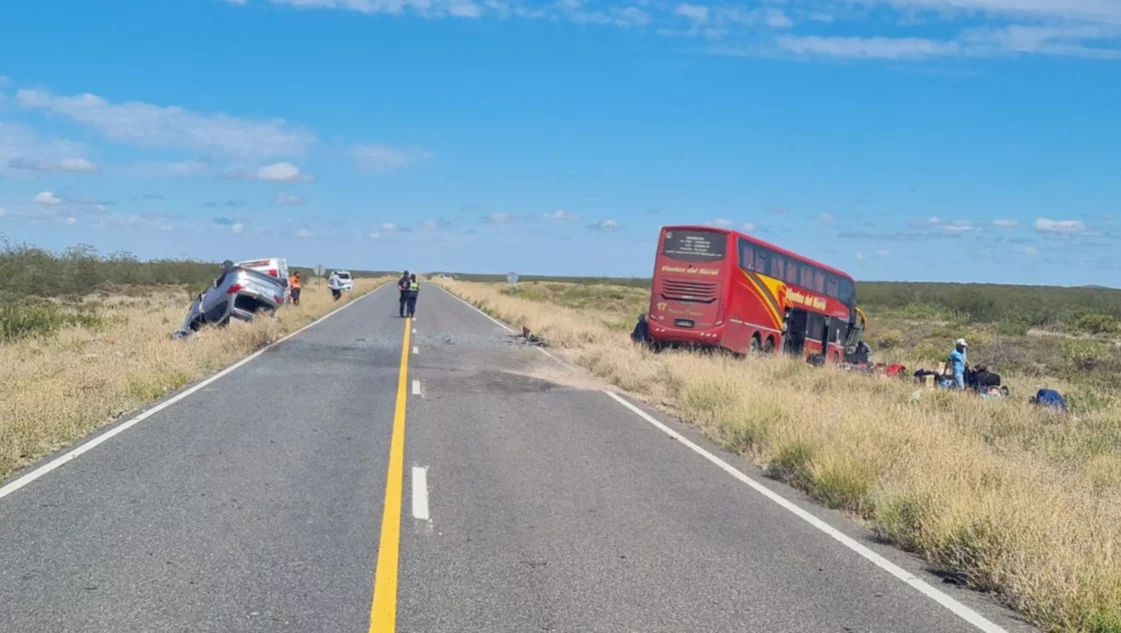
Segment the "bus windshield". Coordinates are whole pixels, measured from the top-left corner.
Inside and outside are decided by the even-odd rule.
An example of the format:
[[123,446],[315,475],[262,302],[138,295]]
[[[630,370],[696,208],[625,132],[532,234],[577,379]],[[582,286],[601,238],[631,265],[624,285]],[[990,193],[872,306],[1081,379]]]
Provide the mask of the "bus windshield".
[[719,231],[695,230],[679,230],[675,229],[666,231],[662,253],[666,257],[677,260],[703,262],[716,262],[724,259],[727,245],[727,234]]

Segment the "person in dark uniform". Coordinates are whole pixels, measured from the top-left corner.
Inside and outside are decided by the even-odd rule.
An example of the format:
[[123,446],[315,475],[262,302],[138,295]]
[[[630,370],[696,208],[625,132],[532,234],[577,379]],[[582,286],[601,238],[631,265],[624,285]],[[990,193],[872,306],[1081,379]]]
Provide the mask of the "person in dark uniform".
[[412,274],[409,278],[407,294],[407,314],[410,319],[415,315],[415,309],[420,287],[416,279],[416,275]]
[[406,308],[408,297],[410,279],[409,278],[409,273],[406,269],[404,273],[397,283],[400,295],[399,300],[399,314],[401,318],[406,318]]
[[649,327],[645,314],[639,314],[638,321],[631,335],[632,342],[637,343],[646,344],[650,342]]

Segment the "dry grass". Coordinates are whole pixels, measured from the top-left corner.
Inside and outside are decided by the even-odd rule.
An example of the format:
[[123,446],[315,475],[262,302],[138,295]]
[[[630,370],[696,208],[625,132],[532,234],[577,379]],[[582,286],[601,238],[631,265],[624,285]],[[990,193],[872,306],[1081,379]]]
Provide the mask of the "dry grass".
[[1111,406],[1082,416],[1055,416],[1027,406],[1022,400],[999,402],[939,391],[925,391],[913,401],[914,386],[906,382],[849,375],[781,359],[737,360],[719,356],[678,353],[653,354],[635,347],[604,314],[510,295],[497,286],[440,280],[445,287],[497,317],[532,330],[565,355],[600,376],[695,425],[719,443],[766,466],[770,474],[802,488],[826,505],[848,510],[900,547],[920,553],[940,568],[961,573],[973,587],[990,591],[1047,630],[1103,633],[1121,631],[1121,411]]
[[[188,341],[173,341],[169,335],[182,324],[190,300],[182,289],[154,289],[142,296],[112,296],[86,299],[95,306],[103,324],[95,330],[79,327],[66,327],[52,336],[32,338],[0,345],[0,475],[0,479],[37,458],[73,442],[106,423],[222,367],[307,324],[336,307],[326,286],[304,288],[300,307],[289,306],[278,312],[279,319],[259,319],[250,324],[234,323],[223,329],[207,328]],[[345,294],[342,302],[348,302],[376,288],[385,280],[361,279],[355,282],[355,291]]]

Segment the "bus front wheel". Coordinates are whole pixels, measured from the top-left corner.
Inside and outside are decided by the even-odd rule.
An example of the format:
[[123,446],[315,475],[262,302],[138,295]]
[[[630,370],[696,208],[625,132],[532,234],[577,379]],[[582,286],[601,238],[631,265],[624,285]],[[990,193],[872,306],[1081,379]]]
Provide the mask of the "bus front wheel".
[[760,342],[760,338],[756,335],[751,338],[749,349],[749,354],[754,355],[758,355],[760,351],[761,347]]

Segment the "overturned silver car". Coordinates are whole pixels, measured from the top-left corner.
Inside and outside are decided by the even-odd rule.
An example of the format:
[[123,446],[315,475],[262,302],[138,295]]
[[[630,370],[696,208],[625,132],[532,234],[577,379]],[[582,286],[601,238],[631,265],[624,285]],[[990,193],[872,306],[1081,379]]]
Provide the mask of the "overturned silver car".
[[196,296],[181,329],[175,332],[173,336],[180,338],[187,336],[206,325],[224,326],[232,319],[250,321],[259,315],[272,315],[283,304],[287,286],[287,280],[225,261],[221,273],[214,282]]

